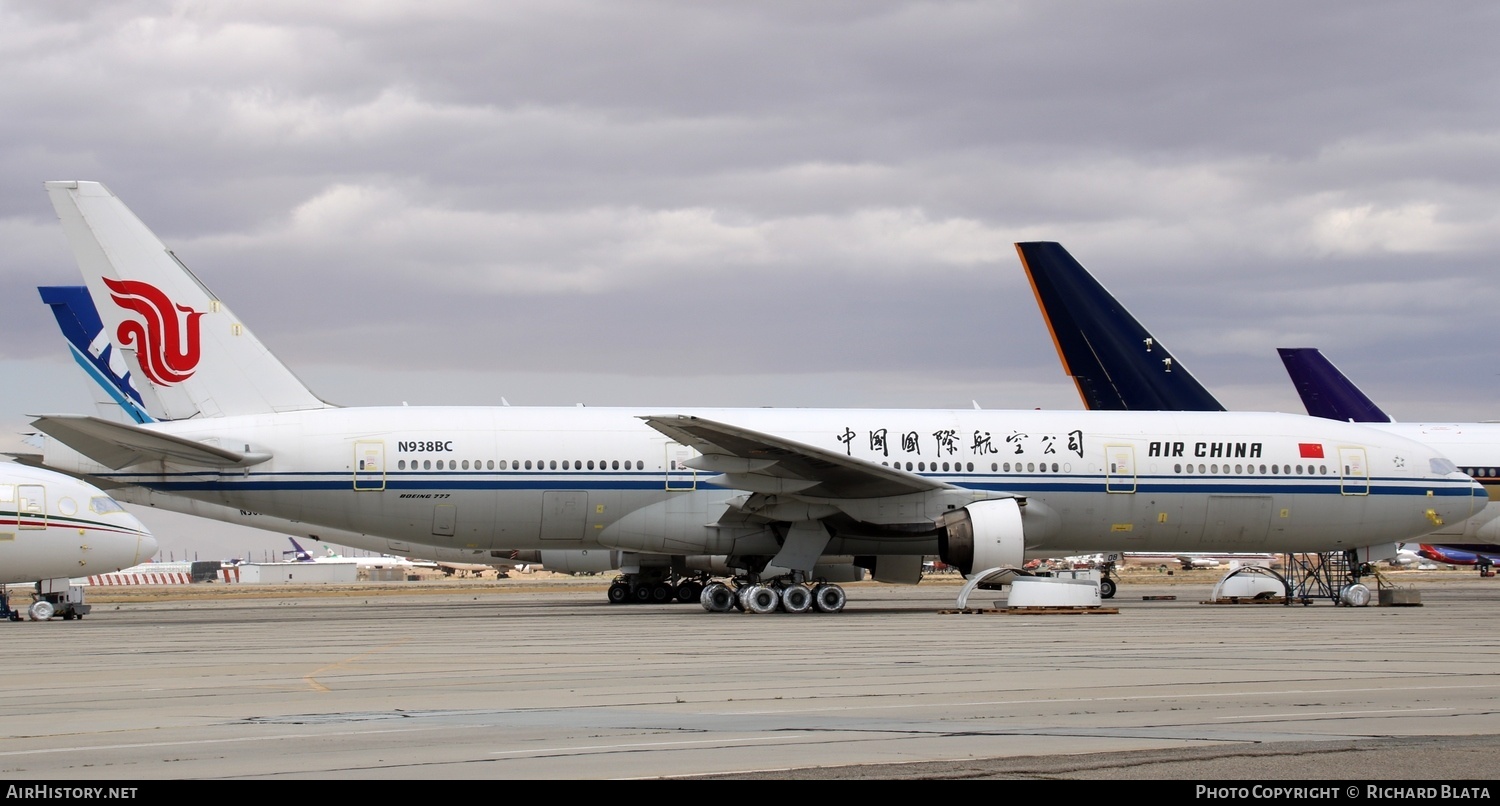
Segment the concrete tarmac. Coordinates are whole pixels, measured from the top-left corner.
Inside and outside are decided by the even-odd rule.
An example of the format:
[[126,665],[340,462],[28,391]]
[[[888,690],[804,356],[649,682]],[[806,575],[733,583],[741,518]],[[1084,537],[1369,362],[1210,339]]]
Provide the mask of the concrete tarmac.
[[[537,585],[518,580],[264,589],[225,585],[90,593],[95,612],[79,621],[0,623],[0,775],[10,781],[612,779],[1060,779],[1212,781],[1500,781],[1500,580],[1458,571],[1402,579],[1421,596],[1421,606],[1204,604],[1220,574],[1206,570],[1192,580],[1126,579],[1108,614],[951,613],[961,579],[935,577],[914,588],[856,583],[842,614],[709,614],[695,604],[610,605],[600,577]],[[998,594],[978,592],[969,607],[992,607]]]

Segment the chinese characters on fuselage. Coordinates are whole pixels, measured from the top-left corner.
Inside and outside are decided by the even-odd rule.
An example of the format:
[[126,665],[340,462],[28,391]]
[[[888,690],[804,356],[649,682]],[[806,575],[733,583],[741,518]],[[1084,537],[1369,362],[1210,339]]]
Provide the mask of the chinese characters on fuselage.
[[1034,435],[1016,431],[997,439],[991,432],[976,430],[966,435],[950,428],[924,434],[914,430],[897,431],[881,428],[860,434],[847,426],[836,438],[844,445],[847,455],[852,456],[856,445],[867,440],[868,450],[883,457],[924,456],[940,458],[963,454],[972,458],[995,455],[1038,456],[1058,455],[1060,450],[1082,458],[1084,454],[1083,431],[1074,429],[1060,435],[1052,434]]

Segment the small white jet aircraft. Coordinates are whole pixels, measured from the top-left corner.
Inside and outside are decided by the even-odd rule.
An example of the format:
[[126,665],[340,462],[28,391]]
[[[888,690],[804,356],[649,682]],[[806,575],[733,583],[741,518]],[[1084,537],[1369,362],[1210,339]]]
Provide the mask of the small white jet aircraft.
[[[26,611],[32,620],[46,620],[57,614],[68,620],[83,617],[90,609],[79,590],[71,589],[70,579],[116,571],[148,561],[156,553],[158,543],[146,527],[112,498],[93,485],[64,474],[11,462],[0,463],[0,586],[32,582],[34,601]],[[0,616],[19,621],[19,613],[11,608],[5,590],[0,587]]]
[[42,460],[52,468],[237,509],[390,539],[478,550],[601,550],[627,552],[622,596],[635,593],[644,557],[724,557],[738,589],[713,582],[699,598],[710,611],[840,611],[846,595],[823,571],[835,562],[869,568],[875,580],[916,584],[924,555],[937,555],[966,575],[1023,564],[1025,558],[1116,550],[1124,533],[1142,550],[1317,552],[1399,541],[1468,516],[1482,503],[1483,490],[1431,447],[1361,426],[1279,413],[823,409],[695,409],[472,407],[335,407],[314,396],[104,185],[64,180],[45,183],[95,304],[158,420],[137,425],[70,413],[38,417],[33,424],[48,436]]

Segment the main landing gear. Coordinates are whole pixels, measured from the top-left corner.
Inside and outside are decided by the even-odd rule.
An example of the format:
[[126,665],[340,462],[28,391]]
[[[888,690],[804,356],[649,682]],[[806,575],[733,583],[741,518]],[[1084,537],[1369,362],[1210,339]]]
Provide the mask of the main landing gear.
[[706,583],[706,578],[669,576],[657,579],[643,579],[638,575],[621,575],[613,581],[606,594],[611,604],[639,603],[686,603],[698,601]]
[[799,583],[750,583],[733,587],[723,582],[714,581],[703,588],[699,601],[706,611],[723,613],[734,611],[763,614],[781,611],[791,613],[819,612],[836,613],[843,610],[847,601],[846,594],[839,585],[821,582],[810,585]]
[[606,594],[611,604],[645,603],[658,604],[699,602],[706,611],[722,613],[735,611],[762,614],[775,612],[800,613],[812,612],[837,613],[843,610],[847,601],[845,591],[839,585],[825,582],[801,583],[780,579],[763,582],[752,582],[742,578],[727,582],[714,580],[706,574],[690,577],[672,575],[650,578],[643,574],[622,574],[614,579]]

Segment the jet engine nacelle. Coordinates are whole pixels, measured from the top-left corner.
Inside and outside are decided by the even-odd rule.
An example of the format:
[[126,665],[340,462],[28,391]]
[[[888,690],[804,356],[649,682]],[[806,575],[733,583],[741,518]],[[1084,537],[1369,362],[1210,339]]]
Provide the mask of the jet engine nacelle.
[[1019,500],[1012,498],[976,502],[945,514],[942,521],[943,530],[939,540],[940,557],[946,563],[956,568],[966,577],[975,572],[998,567],[1021,567],[1024,562],[1025,545],[1022,515]]

